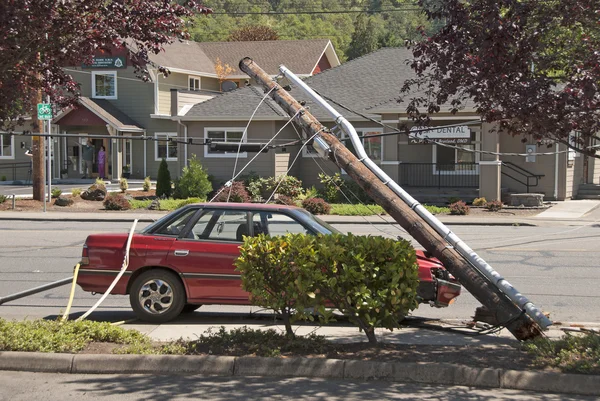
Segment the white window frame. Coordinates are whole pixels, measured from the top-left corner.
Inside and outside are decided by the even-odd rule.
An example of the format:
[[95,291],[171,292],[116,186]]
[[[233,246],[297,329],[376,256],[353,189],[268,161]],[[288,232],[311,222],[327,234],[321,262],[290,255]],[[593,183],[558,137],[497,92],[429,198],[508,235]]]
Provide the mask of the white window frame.
[[[92,98],[99,99],[118,99],[117,82],[117,71],[92,71]],[[96,94],[96,75],[112,75],[114,78],[114,96],[104,96]]]
[[4,142],[4,136],[8,136],[10,139],[10,155],[8,156],[4,155],[3,153],[0,153],[0,159],[5,160],[14,160],[15,158],[15,144],[14,135],[11,135],[5,132],[0,132],[0,152],[1,152],[3,151],[3,147],[1,147]]
[[[478,152],[480,149],[480,132],[476,132],[476,140],[466,146],[473,146],[473,150],[475,151],[475,159],[474,157],[475,168],[472,170],[461,170],[455,171],[437,170],[437,151],[438,145],[432,144],[432,152],[433,174],[448,175],[478,175],[479,171],[480,153]],[[457,149],[454,149],[454,158],[456,164],[457,162]],[[461,146],[459,145],[452,145],[455,146]]]
[[[155,150],[154,154],[155,158],[155,161],[162,161],[162,158],[158,156],[159,141],[163,140],[167,141],[167,150],[165,160],[168,161],[178,161],[179,151],[178,152],[177,158],[169,157],[169,146],[177,146],[177,144],[171,144],[168,139],[172,137],[177,137],[177,132],[155,132]],[[166,139],[161,139],[162,136]]]
[[[244,135],[244,127],[206,127],[204,130],[204,137],[205,143],[208,139],[208,133],[211,131],[221,131],[225,132],[225,136],[224,141],[227,142],[227,134],[229,131],[242,133],[242,143],[247,143],[247,135],[248,134]],[[210,153],[209,150],[210,150],[207,144],[204,148],[204,157],[209,158],[233,158],[237,157],[242,158],[247,158],[247,152],[240,152],[239,155],[235,152],[230,152]]]
[[[383,135],[383,128],[359,128],[355,129],[359,137],[365,134],[363,132],[377,132]],[[379,165],[384,164],[384,151],[385,147],[384,142],[384,136],[381,136],[381,154],[379,160],[371,160]],[[342,175],[347,175],[347,173],[344,169],[340,169]],[[364,149],[364,138],[361,138],[361,142]],[[350,139],[344,141],[345,144],[350,141]],[[342,137],[345,138],[345,135]],[[366,153],[366,148],[365,151]]]
[[[188,90],[193,91],[197,91],[201,90],[201,77],[198,76],[188,75]],[[198,89],[190,87],[190,80],[192,80],[193,79],[195,83],[197,81],[198,85]]]

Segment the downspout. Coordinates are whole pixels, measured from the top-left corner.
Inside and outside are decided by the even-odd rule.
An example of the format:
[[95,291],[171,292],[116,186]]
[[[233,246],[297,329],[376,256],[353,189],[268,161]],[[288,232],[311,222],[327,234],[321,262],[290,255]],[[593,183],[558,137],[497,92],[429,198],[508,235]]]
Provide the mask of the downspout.
[[184,167],[188,167],[188,126],[185,124],[181,122],[181,119],[177,119],[178,124],[182,126],[183,126],[184,130]]
[[302,90],[314,101],[326,110],[334,119],[337,125],[349,136],[361,162],[408,205],[436,231],[452,245],[459,254],[493,283],[537,323],[545,330],[553,324],[535,305],[519,292],[515,288],[451,231],[397,184],[367,156],[361,141],[352,125],[346,119],[300,79],[285,67],[281,65],[279,69],[283,76],[289,79]]
[[557,201],[558,199],[558,189],[559,181],[558,177],[559,171],[559,146],[558,142],[555,142],[555,162],[554,183],[554,200]]
[[[146,177],[147,177],[147,153],[146,155],[147,147],[147,140],[144,140],[143,143],[143,176]],[[147,132],[145,129],[143,132],[144,137],[146,137]]]

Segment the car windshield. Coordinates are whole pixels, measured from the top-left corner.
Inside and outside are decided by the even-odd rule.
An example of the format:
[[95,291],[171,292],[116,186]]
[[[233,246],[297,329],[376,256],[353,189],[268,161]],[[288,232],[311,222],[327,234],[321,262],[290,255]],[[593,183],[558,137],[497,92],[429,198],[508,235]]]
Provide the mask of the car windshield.
[[172,219],[177,215],[179,215],[184,212],[187,208],[183,208],[168,214],[162,217],[156,221],[147,226],[142,230],[141,231],[142,234],[152,233],[156,228],[161,226],[167,221]]

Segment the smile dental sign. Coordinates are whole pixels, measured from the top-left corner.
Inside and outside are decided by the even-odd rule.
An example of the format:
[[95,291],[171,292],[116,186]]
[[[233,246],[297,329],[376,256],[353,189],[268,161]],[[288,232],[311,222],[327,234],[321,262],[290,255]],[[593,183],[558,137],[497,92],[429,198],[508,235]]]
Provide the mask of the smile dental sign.
[[448,144],[467,144],[471,143],[471,134],[469,128],[466,126],[456,126],[454,127],[426,128],[422,127],[415,127],[411,128],[409,136],[409,144],[429,144],[433,141]]

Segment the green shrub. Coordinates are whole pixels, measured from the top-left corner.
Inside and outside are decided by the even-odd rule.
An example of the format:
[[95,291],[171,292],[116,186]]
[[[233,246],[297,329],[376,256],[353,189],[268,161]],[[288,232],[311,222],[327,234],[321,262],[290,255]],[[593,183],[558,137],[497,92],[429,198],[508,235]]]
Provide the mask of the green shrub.
[[67,321],[63,322],[48,320],[8,321],[0,318],[0,351],[52,352],[57,353],[75,353],[80,351],[88,344],[93,341],[98,342],[110,342],[124,344],[150,344],[150,338],[136,331],[114,326],[107,322],[95,322],[87,320],[81,321]]
[[81,195],[82,189],[78,188],[72,188],[71,191],[72,197],[77,197]]
[[461,199],[457,197],[449,197],[448,200],[448,204],[450,204],[450,205],[458,202],[462,200]]
[[246,189],[243,182],[239,181],[234,181],[230,187],[223,186],[219,189],[219,193],[214,200],[216,202],[227,202],[242,203],[246,203],[251,201],[250,195]]
[[143,191],[148,192],[151,188],[151,181],[149,176],[147,177],[145,177],[143,184]]
[[[198,198],[190,198],[186,199],[164,199],[160,200],[160,206],[159,210],[164,211],[172,211],[182,207],[188,204],[201,202],[205,200]],[[149,199],[139,200],[134,199],[129,201],[132,209],[147,209],[153,201]]]
[[458,201],[453,203],[452,203],[449,208],[450,208],[450,214],[453,215],[468,215],[470,211],[470,208],[466,204],[464,201]]
[[125,193],[129,186],[128,187],[128,182],[126,178],[120,178],[119,183],[120,190],[124,193]]
[[255,181],[260,179],[260,175],[254,171],[250,171],[246,174],[244,174],[238,177],[238,181],[243,181],[245,186],[248,188],[252,182],[253,183]]
[[241,273],[243,288],[250,293],[254,303],[277,311],[283,315],[287,333],[293,336],[291,321],[299,319],[315,319],[306,313],[306,308],[313,308],[319,319],[326,322],[334,318],[328,307],[332,305],[365,332],[370,342],[376,342],[375,327],[398,328],[398,319],[417,307],[416,291],[419,283],[415,252],[409,242],[404,240],[398,241],[381,237],[346,236],[342,235],[312,236],[297,234],[289,234],[285,236],[270,237],[262,235],[255,237],[246,237],[235,265]]
[[4,203],[4,202],[9,198],[5,195],[0,194],[0,204]]
[[295,200],[302,196],[304,192],[301,181],[295,177],[286,175],[276,178],[272,177],[255,179],[248,184],[248,190],[253,200],[267,199],[271,198],[275,190],[277,195],[285,195]]
[[62,190],[59,188],[53,188],[51,192],[51,197],[53,198],[57,198],[62,194]]
[[492,200],[494,201],[490,201],[485,204],[485,208],[489,211],[495,212],[501,210],[504,206],[504,204],[499,200]]
[[345,179],[339,172],[331,176],[321,173],[319,173],[319,180],[324,186],[321,192],[323,199],[330,203],[353,203],[357,202],[364,203],[373,203],[372,198],[355,182],[349,178]]
[[[370,343],[376,343],[375,327],[383,327],[391,330],[398,327],[398,320],[417,307],[418,267],[416,261],[416,253],[408,240],[395,240],[383,237],[361,236],[335,234],[326,236],[318,236],[316,252],[319,256],[317,268],[323,275],[319,278],[321,300],[327,300],[365,333]],[[319,311],[324,308],[320,304]]]
[[4,175],[3,174],[0,178],[0,181],[7,181],[7,177]]
[[317,237],[299,234],[289,234],[285,236],[271,237],[261,234],[255,237],[245,237],[244,243],[240,248],[240,255],[235,262],[236,269],[241,272],[242,288],[249,292],[253,304],[272,309],[283,317],[287,335],[294,338],[294,333],[291,327],[291,323],[296,320],[309,318],[305,311],[314,305],[313,299],[318,291],[316,264],[319,256],[314,251]]
[[301,201],[305,200],[305,199],[317,197],[319,196],[319,192],[318,189],[313,186],[311,188],[305,189],[303,194],[299,195],[297,199]]
[[170,197],[172,192],[171,184],[171,177],[166,160],[163,158],[159,166],[156,188],[156,196],[159,197],[166,197],[166,198]]
[[129,202],[126,197],[122,194],[117,193],[113,193],[106,197],[103,204],[106,210],[128,210],[132,208]]
[[486,206],[484,205],[488,202],[487,201],[485,197],[480,197],[482,198],[475,198],[472,203],[473,206]]
[[191,197],[206,199],[207,194],[211,192],[213,188],[206,171],[202,166],[200,162],[194,154],[189,161],[188,166],[183,168],[182,175],[175,183],[174,198],[179,199],[185,199]]
[[324,200],[320,198],[309,198],[302,201],[302,207],[311,213],[317,215],[317,214],[322,215],[328,215],[331,211],[331,206]]
[[96,185],[105,187],[106,185],[105,181],[102,178],[98,177],[97,179],[96,177],[95,183]]
[[428,210],[431,214],[450,213],[450,208],[446,207],[440,207],[433,205],[423,205],[424,208]]

